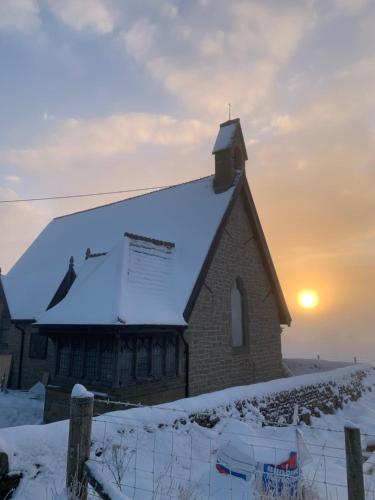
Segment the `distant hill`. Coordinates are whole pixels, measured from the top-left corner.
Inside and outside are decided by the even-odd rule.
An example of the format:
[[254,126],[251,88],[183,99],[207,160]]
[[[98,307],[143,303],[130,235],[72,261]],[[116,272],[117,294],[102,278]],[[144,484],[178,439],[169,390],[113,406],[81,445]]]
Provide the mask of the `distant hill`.
[[287,368],[291,372],[290,375],[300,375],[328,371],[338,368],[348,366],[353,364],[353,363],[341,361],[333,361],[312,359],[290,358],[284,358],[283,361]]

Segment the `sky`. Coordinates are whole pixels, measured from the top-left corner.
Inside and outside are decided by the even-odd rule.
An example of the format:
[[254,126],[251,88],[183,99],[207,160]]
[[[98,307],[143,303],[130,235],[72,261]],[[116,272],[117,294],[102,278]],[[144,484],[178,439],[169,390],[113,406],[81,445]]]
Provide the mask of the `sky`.
[[[240,117],[248,153],[247,176],[293,320],[291,327],[283,329],[283,355],[288,356],[375,361],[375,164],[375,2],[368,0],[163,0],[0,0],[0,200],[128,189],[174,184],[214,173],[214,160],[211,154],[219,123],[227,119],[229,102],[233,117]],[[124,198],[119,195],[111,196],[0,205],[0,266],[5,274],[52,217]],[[314,310],[303,310],[296,301],[297,292],[304,288],[315,288],[321,300]]]

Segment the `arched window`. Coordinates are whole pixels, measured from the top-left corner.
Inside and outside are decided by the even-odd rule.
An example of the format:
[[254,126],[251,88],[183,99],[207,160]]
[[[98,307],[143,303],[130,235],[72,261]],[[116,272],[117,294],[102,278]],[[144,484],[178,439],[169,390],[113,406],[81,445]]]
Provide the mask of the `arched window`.
[[244,306],[244,298],[238,278],[234,284],[231,291],[231,326],[232,342],[232,346],[235,347],[243,346],[245,342],[245,329]]

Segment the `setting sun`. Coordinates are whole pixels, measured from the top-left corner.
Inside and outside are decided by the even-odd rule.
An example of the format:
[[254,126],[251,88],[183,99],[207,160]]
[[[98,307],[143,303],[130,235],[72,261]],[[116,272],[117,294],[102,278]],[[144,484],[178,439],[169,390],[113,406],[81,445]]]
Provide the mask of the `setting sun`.
[[302,289],[298,294],[298,302],[303,308],[308,309],[312,309],[316,307],[318,305],[319,301],[319,297],[318,293],[314,290],[310,289]]

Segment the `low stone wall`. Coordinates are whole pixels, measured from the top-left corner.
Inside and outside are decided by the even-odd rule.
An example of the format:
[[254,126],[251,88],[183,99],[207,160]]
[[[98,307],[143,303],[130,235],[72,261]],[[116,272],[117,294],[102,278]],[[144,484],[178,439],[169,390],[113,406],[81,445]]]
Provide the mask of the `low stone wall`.
[[[167,398],[173,402],[155,407],[154,425],[164,426],[184,427],[192,422],[205,427],[212,428],[223,418],[231,417],[246,421],[258,421],[265,425],[279,425],[292,423],[296,405],[298,406],[298,415],[300,420],[310,425],[311,416],[318,417],[322,414],[332,414],[351,401],[357,401],[364,393],[375,391],[375,369],[369,365],[360,365],[307,376],[300,376],[263,383],[231,388],[226,390],[176,401],[182,394],[182,386],[178,387],[178,380],[168,394],[164,391],[125,399],[129,403],[136,403],[141,400],[143,405],[154,405]],[[69,417],[70,392],[58,387],[49,386],[46,393],[45,414],[45,421],[49,422]],[[136,412],[132,417],[142,419],[141,410],[134,409],[134,405],[121,404],[113,400],[106,401],[99,396],[95,398],[94,411],[95,415],[121,410]],[[170,418],[175,411],[181,412],[176,419]],[[162,410],[174,410],[157,412],[158,408]]]
[[[336,381],[320,382],[285,391],[272,393],[262,397],[255,397],[237,400],[225,406],[220,406],[209,411],[193,413],[189,416],[190,421],[205,427],[213,427],[220,420],[221,416],[230,414],[240,419],[251,419],[258,418],[266,425],[279,425],[292,423],[296,405],[298,406],[298,418],[307,424],[311,424],[311,416],[319,417],[323,414],[334,414],[336,410],[341,409],[348,402],[357,400],[366,392],[372,392],[375,388],[375,384],[367,379],[375,371],[374,367],[369,369],[360,369],[350,374],[350,378],[342,383]],[[177,426],[182,423],[184,426],[184,422],[175,422]]]

